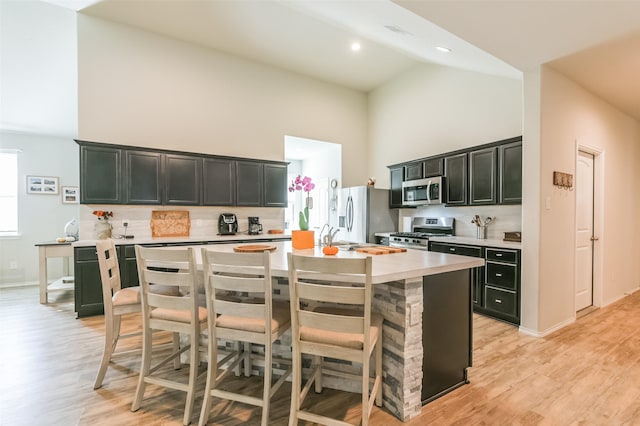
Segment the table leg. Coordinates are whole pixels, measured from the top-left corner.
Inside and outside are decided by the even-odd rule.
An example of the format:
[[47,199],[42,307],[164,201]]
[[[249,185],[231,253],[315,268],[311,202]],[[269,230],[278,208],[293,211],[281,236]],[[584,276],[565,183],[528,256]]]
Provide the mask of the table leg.
[[48,302],[47,288],[48,284],[47,267],[46,246],[39,246],[39,276],[40,304],[47,304]]

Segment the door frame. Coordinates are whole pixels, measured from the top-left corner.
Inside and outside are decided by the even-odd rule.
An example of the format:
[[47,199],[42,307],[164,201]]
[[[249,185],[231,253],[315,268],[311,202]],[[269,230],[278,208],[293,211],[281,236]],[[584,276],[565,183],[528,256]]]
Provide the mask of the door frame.
[[[602,149],[580,143],[576,139],[574,171],[577,170],[577,166],[579,150],[593,155],[594,162],[593,213],[593,235],[599,238],[597,243],[593,244],[593,299],[592,306],[597,307],[601,307],[603,303],[603,250],[605,237],[603,233],[604,227],[604,175],[605,153]],[[577,219],[577,207],[576,198],[574,195],[574,251],[576,242],[575,233],[575,226]],[[577,261],[574,253],[574,298],[575,300],[576,275]]]

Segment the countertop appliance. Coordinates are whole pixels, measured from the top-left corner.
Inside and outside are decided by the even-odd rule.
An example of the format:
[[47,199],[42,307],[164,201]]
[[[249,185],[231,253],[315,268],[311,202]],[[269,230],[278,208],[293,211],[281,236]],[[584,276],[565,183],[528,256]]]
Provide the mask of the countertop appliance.
[[451,217],[439,217],[435,218],[421,217],[412,217],[412,232],[403,232],[391,233],[389,239],[389,245],[393,247],[399,247],[423,250],[428,250],[428,245],[429,237],[440,236],[454,236],[454,229],[455,219]]
[[237,219],[235,214],[231,213],[223,213],[219,215],[218,222],[218,234],[223,235],[233,235],[237,233],[238,227]]
[[440,204],[444,203],[443,196],[444,184],[443,177],[439,176],[422,179],[412,180],[402,182],[402,189],[403,205],[412,206]]
[[341,231],[338,235],[339,239],[355,243],[376,243],[375,233],[394,231],[398,229],[398,212],[389,208],[389,189],[378,189],[365,186],[342,188],[338,194],[338,227]]
[[258,235],[262,233],[263,228],[261,224],[260,225],[259,217],[248,217],[248,224],[249,222],[248,230],[248,234],[251,235]]

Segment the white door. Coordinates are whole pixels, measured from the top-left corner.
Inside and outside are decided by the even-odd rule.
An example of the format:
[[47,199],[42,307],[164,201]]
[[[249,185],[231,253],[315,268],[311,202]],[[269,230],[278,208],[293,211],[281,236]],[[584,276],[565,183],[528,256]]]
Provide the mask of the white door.
[[594,155],[579,150],[578,154],[576,174],[576,261],[575,306],[576,312],[593,304],[593,253],[594,183]]

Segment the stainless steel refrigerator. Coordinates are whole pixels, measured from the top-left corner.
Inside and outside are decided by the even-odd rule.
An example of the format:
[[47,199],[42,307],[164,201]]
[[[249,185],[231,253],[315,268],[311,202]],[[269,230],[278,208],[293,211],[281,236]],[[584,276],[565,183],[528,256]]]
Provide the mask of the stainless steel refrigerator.
[[338,240],[360,243],[376,243],[375,232],[393,232],[398,230],[398,211],[389,208],[389,190],[372,188],[365,186],[342,188],[338,195],[338,224],[340,231],[336,238]]

